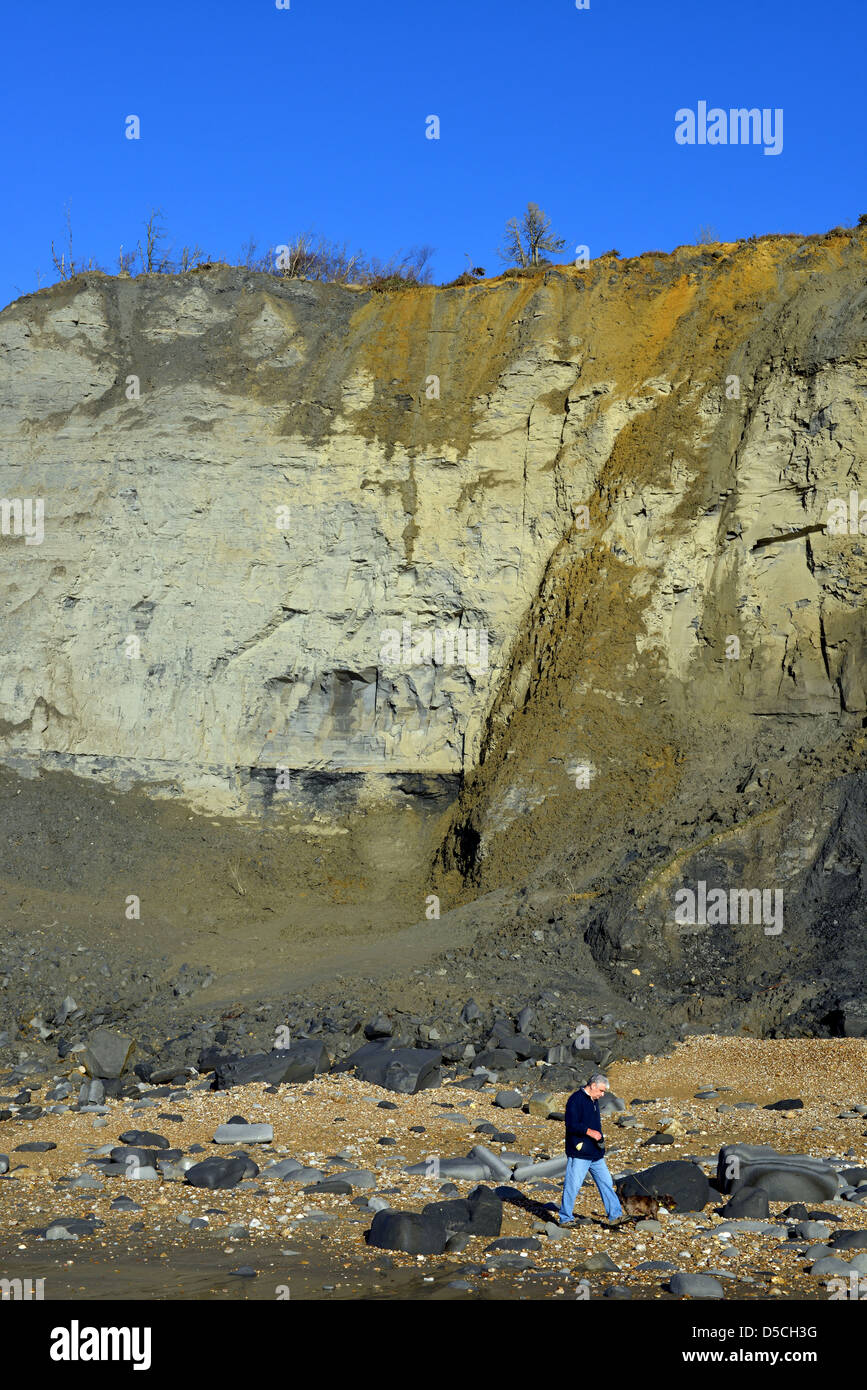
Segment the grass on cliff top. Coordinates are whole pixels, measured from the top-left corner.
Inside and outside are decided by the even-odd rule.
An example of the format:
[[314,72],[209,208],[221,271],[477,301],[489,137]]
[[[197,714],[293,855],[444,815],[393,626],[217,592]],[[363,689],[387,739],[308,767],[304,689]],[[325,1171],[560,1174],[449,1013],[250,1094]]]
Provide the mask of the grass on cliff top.
[[851,241],[867,232],[867,214],[860,217],[856,226],[838,226],[826,232],[807,235],[796,233],[769,233],[729,242],[718,242],[702,235],[700,245],[683,244],[670,251],[650,250],[625,258],[614,248],[595,257],[585,266],[570,262],[545,262],[529,267],[509,267],[496,274],[487,276],[482,266],[469,267],[454,279],[435,285],[428,263],[434,248],[424,245],[384,260],[351,252],[347,247],[308,232],[287,244],[269,247],[262,253],[252,237],[235,258],[211,258],[198,245],[182,247],[177,257],[165,245],[165,234],[157,211],[151,213],[145,225],[145,242],[138,241],[135,252],[125,253],[121,246],[114,273],[91,257],[85,261],[75,257],[68,211],[66,247],[59,252],[52,241],[51,256],[58,278],[47,289],[89,272],[120,277],[196,274],[216,270],[240,269],[267,274],[277,279],[293,279],[330,284],[359,291],[390,293],[422,289],[465,288],[542,277],[551,271],[584,273],[588,269],[647,262],[701,258],[719,259],[749,245],[783,240],[815,245],[839,239]]

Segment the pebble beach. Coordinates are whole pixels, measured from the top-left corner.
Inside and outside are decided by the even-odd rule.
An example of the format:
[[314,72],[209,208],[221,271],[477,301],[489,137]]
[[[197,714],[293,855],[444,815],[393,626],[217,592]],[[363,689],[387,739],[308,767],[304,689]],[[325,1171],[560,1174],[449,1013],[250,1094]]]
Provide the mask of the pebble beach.
[[[563,1179],[485,1184],[503,1205],[500,1235],[453,1235],[444,1253],[421,1255],[373,1247],[366,1241],[377,1211],[421,1212],[429,1204],[466,1197],[480,1184],[440,1175],[440,1162],[466,1156],[480,1142],[506,1161],[543,1162],[563,1154],[563,1111],[569,1092],[546,1092],[542,1064],[536,1089],[506,1093],[494,1082],[469,1091],[458,1082],[404,1096],[346,1074],[327,1073],[297,1084],[249,1084],[215,1092],[207,1075],[188,1078],[184,1086],[136,1084],[137,1093],[80,1108],[74,1101],[85,1073],[78,1064],[43,1078],[0,1077],[0,1171],[0,1274],[43,1279],[45,1299],[160,1298],[621,1298],[672,1300],[672,1275],[708,1275],[728,1300],[814,1300],[831,1298],[841,1271],[822,1273],[836,1230],[864,1233],[838,1252],[852,1277],[867,1275],[867,1192],[807,1204],[803,1213],[790,1201],[770,1201],[765,1220],[729,1220],[719,1213],[729,1198],[713,1189],[704,1209],[608,1227],[599,1195],[589,1178],[577,1196],[574,1226],[560,1230],[555,1223]],[[866,1043],[858,1039],[740,1039],[694,1036],[662,1056],[609,1064],[607,1079],[623,1109],[603,1114],[606,1160],[614,1181],[663,1161],[688,1161],[714,1180],[722,1145],[765,1145],[782,1155],[810,1155],[851,1173],[867,1164]],[[249,1160],[245,1175],[231,1187],[192,1187],[183,1166],[240,1153]],[[146,1152],[123,1169],[110,1150],[137,1145]],[[44,1104],[66,1081],[70,1093],[51,1111]],[[220,1127],[231,1123],[228,1142],[214,1142]],[[764,1109],[782,1100],[803,1103],[788,1109]]]

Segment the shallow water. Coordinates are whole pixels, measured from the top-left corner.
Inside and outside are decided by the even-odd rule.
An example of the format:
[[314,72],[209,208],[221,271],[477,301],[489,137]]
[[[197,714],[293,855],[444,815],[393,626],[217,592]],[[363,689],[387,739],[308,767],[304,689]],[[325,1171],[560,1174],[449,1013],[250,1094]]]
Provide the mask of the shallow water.
[[[45,1279],[45,1301],[206,1301],[351,1300],[417,1301],[468,1300],[500,1301],[557,1299],[575,1301],[580,1276],[550,1272],[467,1276],[471,1291],[449,1288],[469,1259],[434,1268],[395,1266],[333,1258],[309,1240],[282,1245],[248,1245],[232,1253],[194,1249],[173,1252],[165,1261],[151,1249],[136,1249],[132,1240],[120,1257],[90,1248],[86,1237],[79,1242],[37,1242],[24,1253],[7,1241],[0,1244],[0,1273],[7,1278]],[[609,1273],[587,1276],[591,1300],[603,1297],[603,1290],[616,1282],[630,1289],[633,1301],[679,1302],[656,1284],[641,1284],[634,1275]],[[817,1281],[815,1292],[779,1291],[768,1297],[763,1286],[753,1287],[734,1280],[725,1282],[726,1300],[751,1302],[828,1301],[824,1286]],[[258,1271],[255,1278],[235,1276],[230,1272],[247,1264]],[[290,1248],[297,1253],[287,1256],[280,1251]]]

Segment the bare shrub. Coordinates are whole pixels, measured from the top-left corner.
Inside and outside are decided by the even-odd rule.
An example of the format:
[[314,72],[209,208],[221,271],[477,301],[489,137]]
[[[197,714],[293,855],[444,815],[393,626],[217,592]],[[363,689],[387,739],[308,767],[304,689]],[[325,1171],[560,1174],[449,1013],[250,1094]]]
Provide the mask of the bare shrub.
[[273,264],[276,272],[287,278],[318,278],[314,273],[318,268],[318,257],[313,234],[309,231],[298,235],[291,241],[277,247]]
[[[182,247],[175,259],[167,242],[162,208],[152,208],[146,219],[143,238],[138,241],[134,251],[125,251],[122,244],[117,255],[117,270],[121,275],[191,273],[220,268],[242,267],[253,272],[382,290],[432,284],[432,275],[427,263],[434,251],[428,246],[414,247],[387,260],[376,258],[367,259],[362,253],[351,250],[346,242],[338,243],[311,231],[302,232],[287,242],[262,249],[252,235],[234,258],[210,258],[198,243]],[[76,260],[73,255],[70,212],[66,207],[67,245],[59,250],[51,243],[52,261],[59,280],[68,279],[84,270],[101,269],[92,258],[86,262]],[[484,269],[477,267],[470,272],[471,278],[484,275]]]
[[433,253],[433,247],[425,246],[411,248],[403,257],[399,253],[385,262],[376,257],[372,258],[362,274],[360,282],[376,292],[384,292],[419,285],[428,285],[432,283],[432,274],[426,264]]
[[209,262],[209,257],[197,243],[193,247],[183,246],[177,264],[177,270],[182,273],[199,267]]

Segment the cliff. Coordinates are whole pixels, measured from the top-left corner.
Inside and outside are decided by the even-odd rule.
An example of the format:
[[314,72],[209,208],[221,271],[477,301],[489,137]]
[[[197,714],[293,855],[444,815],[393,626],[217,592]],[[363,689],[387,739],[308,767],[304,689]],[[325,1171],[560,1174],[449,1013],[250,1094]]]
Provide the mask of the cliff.
[[[405,924],[423,919],[426,893],[438,892],[444,913],[493,893],[517,933],[552,925],[639,1005],[650,978],[683,1012],[737,1026],[764,987],[785,982],[756,1027],[824,1019],[857,1030],[863,904],[867,376],[865,345],[867,239],[863,231],[696,248],[504,277],[469,287],[379,294],[228,269],[121,280],[90,273],[18,301],[0,313],[0,490],[6,499],[44,499],[44,538],[27,543],[10,505],[0,546],[5,612],[0,667],[0,758],[19,774],[62,770],[206,813],[277,824],[300,837],[347,836],[346,853],[377,878],[365,901],[387,900],[399,879]],[[783,890],[786,928],[673,926],[673,892],[701,880],[728,887]]]

